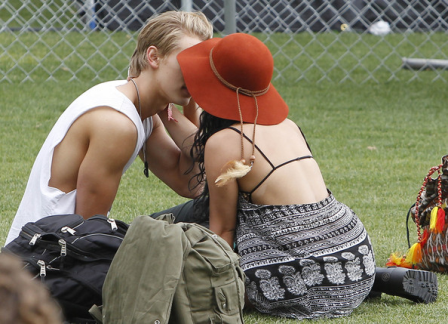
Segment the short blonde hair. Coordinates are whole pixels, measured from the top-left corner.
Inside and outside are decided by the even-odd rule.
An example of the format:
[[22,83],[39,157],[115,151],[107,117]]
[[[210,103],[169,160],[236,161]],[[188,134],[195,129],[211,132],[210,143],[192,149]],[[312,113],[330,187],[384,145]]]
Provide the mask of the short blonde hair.
[[140,74],[148,65],[146,55],[147,47],[154,46],[158,49],[160,58],[167,56],[178,47],[178,43],[183,36],[195,36],[203,41],[213,37],[213,26],[202,12],[198,12],[167,11],[155,17],[149,19],[147,23],[142,29],[139,34],[136,48],[131,59],[128,77],[138,77]]

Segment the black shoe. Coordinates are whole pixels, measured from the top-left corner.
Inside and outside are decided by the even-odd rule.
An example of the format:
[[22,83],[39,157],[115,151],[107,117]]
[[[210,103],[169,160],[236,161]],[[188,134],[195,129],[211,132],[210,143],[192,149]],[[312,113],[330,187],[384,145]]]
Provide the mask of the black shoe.
[[382,293],[379,291],[375,291],[372,289],[366,297],[365,299],[366,301],[369,300],[381,299],[381,297]]
[[404,276],[403,283],[403,287],[406,292],[413,297],[408,298],[416,302],[423,303],[431,303],[436,301],[438,293],[438,286],[437,277],[435,273],[429,271],[415,270],[409,269]]
[[418,303],[431,303],[436,301],[438,293],[438,285],[437,276],[434,272],[396,267],[391,267],[389,268],[376,268],[376,273],[374,285],[372,289],[373,291],[382,292],[391,295],[402,297]]

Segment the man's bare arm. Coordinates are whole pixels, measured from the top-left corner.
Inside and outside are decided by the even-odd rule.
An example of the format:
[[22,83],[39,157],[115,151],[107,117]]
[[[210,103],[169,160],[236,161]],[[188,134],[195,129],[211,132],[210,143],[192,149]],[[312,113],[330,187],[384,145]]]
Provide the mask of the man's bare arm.
[[[178,122],[168,120],[166,111],[153,117],[154,123],[154,127],[153,132],[147,142],[147,158],[150,170],[171,188],[180,195],[189,198],[196,197],[198,188],[194,191],[189,190],[197,183],[190,183],[191,177],[196,173],[196,169],[189,173],[185,174],[192,166],[192,161],[190,157],[190,150],[193,140],[194,135],[197,129],[187,118],[176,109],[173,109],[174,116]],[[162,123],[161,118],[166,121]],[[166,134],[168,129],[170,135]],[[163,126],[167,125],[167,129]]]
[[92,109],[77,119],[73,124],[63,140],[55,149],[52,168],[52,175],[49,185],[67,193],[77,188],[77,194],[75,212],[87,218],[97,214],[107,214],[111,207],[117,191],[123,169],[134,151],[137,139],[137,132],[134,124],[124,115],[108,107]]
[[120,113],[109,109],[98,113],[95,120],[91,119],[89,127],[90,137],[89,147],[85,157],[80,166],[77,184],[77,191],[76,212],[86,218],[90,217],[96,214],[102,214],[106,215],[109,211],[115,198],[121,178],[124,167],[131,157],[136,145],[137,139],[137,132],[135,126],[127,117]]

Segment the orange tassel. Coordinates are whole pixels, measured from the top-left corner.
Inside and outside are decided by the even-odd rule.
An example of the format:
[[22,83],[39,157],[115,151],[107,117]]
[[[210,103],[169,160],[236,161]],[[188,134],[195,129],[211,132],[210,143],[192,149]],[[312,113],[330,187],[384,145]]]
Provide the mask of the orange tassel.
[[412,245],[408,252],[406,256],[406,262],[411,263],[409,264],[415,265],[422,262],[422,248],[420,243],[414,243],[416,244]]
[[389,267],[395,267],[393,266],[408,268],[412,268],[412,264],[406,262],[406,258],[403,256],[401,256],[396,253],[392,253],[386,263],[386,266]]
[[429,231],[425,227],[422,238],[420,242],[421,247],[425,246],[426,243],[429,237]]
[[443,208],[439,208],[437,214],[436,229],[435,227],[436,233],[440,233],[443,231],[445,224],[445,212]]

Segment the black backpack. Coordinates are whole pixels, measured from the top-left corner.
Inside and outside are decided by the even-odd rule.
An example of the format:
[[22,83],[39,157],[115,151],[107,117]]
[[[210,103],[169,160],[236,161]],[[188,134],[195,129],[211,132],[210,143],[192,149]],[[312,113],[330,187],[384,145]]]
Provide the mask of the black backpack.
[[49,289],[52,296],[58,301],[62,308],[66,319],[72,323],[96,323],[87,311],[95,304],[102,305],[102,287],[111,262],[127,231],[129,225],[119,220],[114,220],[101,215],[97,215],[85,220],[79,215],[75,214],[49,216],[33,223],[27,223],[22,229],[19,236],[3,248],[2,252],[11,253],[20,257],[25,263],[26,267],[37,280],[42,280]]

